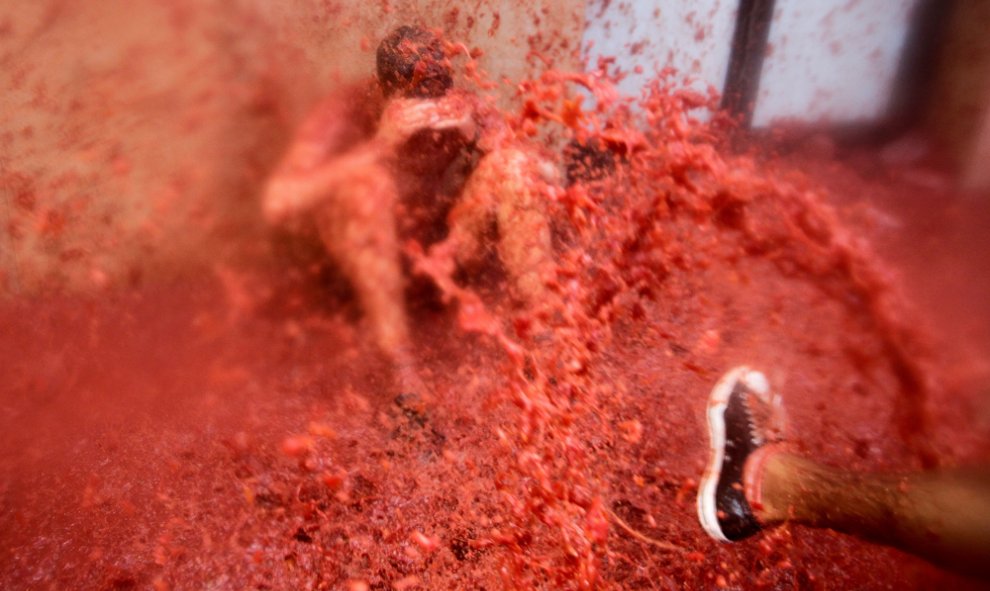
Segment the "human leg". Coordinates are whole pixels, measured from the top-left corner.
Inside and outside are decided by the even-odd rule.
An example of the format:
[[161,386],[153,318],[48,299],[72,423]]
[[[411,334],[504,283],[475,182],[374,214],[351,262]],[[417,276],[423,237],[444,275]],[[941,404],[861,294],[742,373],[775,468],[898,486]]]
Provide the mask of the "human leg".
[[990,576],[990,472],[959,470],[884,474],[858,473],[827,466],[771,447],[752,455],[746,469],[746,494],[759,521],[765,525],[789,521],[817,527],[825,527],[899,548],[955,570]]
[[538,188],[547,182],[543,168],[549,168],[537,155],[527,150],[512,148],[491,152],[480,161],[465,189],[465,198],[471,202],[488,203],[488,211],[494,212],[499,234],[499,256],[509,278],[516,298],[532,303],[544,295],[545,275],[553,263],[550,227],[545,212],[544,194]]
[[779,397],[772,392],[763,374],[742,366],[726,373],[711,392],[707,414],[711,439],[710,460],[699,489],[698,506],[699,521],[711,536],[722,541],[738,541],[764,528],[787,521],[817,527],[826,527],[908,551],[950,569],[985,577],[990,576],[990,472],[950,471],[880,474],[858,473],[827,466],[787,452],[780,443],[783,414]]
[[446,239],[430,248],[433,252],[446,251],[452,254],[457,263],[463,265],[473,262],[481,256],[485,246],[482,239],[493,220],[493,202],[492,202],[490,173],[486,168],[480,175],[477,169],[469,179],[464,188],[461,196],[448,214],[448,235]]
[[404,299],[404,280],[400,263],[400,251],[394,216],[397,192],[392,176],[384,166],[374,165],[355,171],[351,178],[335,187],[334,195],[318,213],[317,221],[321,237],[328,251],[352,285],[377,345],[394,365],[403,389],[425,394],[425,389],[418,375],[410,341]]

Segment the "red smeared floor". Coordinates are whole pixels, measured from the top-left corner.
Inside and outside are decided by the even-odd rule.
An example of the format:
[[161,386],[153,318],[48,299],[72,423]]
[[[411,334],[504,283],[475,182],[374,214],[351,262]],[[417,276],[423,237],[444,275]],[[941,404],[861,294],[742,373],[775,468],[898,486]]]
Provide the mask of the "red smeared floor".
[[[493,456],[502,453],[492,431],[512,409],[491,407],[492,390],[502,384],[500,353],[477,338],[462,335],[444,314],[420,317],[417,332],[441,400],[420,427],[395,407],[356,331],[334,316],[229,318],[223,293],[212,280],[204,285],[159,286],[100,299],[66,298],[4,305],[3,446],[3,580],[6,588],[340,588],[349,579],[368,581],[373,589],[418,581],[421,588],[500,588],[501,549],[485,540],[503,513],[493,483]],[[916,464],[891,426],[894,386],[882,363],[857,369],[858,352],[876,349],[876,339],[825,293],[803,279],[782,277],[778,268],[760,260],[743,259],[733,269],[716,266],[688,275],[637,322],[623,321],[608,357],[609,370],[626,391],[611,407],[611,433],[584,433],[609,461],[599,475],[607,485],[609,507],[641,532],[686,548],[684,553],[659,552],[611,527],[603,579],[625,588],[797,586],[815,588],[923,588],[937,584],[964,584],[916,559],[827,531],[788,527],[731,547],[706,540],[694,520],[694,484],[704,460],[703,401],[720,370],[741,360],[760,365],[783,392],[801,449],[832,462],[863,469]],[[986,401],[957,391],[934,424],[939,447],[951,454],[946,459],[986,457],[985,417],[964,411]],[[944,291],[927,318],[939,319],[980,297],[963,289]],[[943,252],[936,274],[959,268],[977,277],[979,251]],[[966,205],[955,198],[949,210],[927,207],[902,220],[911,227]],[[904,251],[904,270],[909,277],[926,264]],[[949,222],[929,235],[960,242]],[[311,453],[287,454],[311,444]]]
[[[494,339],[462,330],[455,307],[422,306],[415,314],[414,334],[435,401],[402,398],[344,302],[319,305],[320,289],[262,269],[226,270],[208,278],[87,297],[54,296],[2,304],[0,354],[6,386],[0,394],[0,495],[0,581],[5,588],[180,589],[494,589],[526,585],[542,588],[889,588],[976,587],[918,559],[829,531],[787,526],[732,546],[708,540],[695,518],[696,484],[708,452],[703,411],[709,389],[723,370],[743,362],[762,368],[784,396],[795,447],[825,461],[855,469],[918,468],[929,452],[943,465],[989,459],[986,381],[986,280],[978,278],[989,257],[974,220],[987,219],[987,201],[967,200],[897,176],[865,175],[856,163],[811,165],[798,155],[759,164],[738,175],[742,161],[704,164],[680,134],[648,151],[601,204],[601,228],[565,231],[560,291],[575,310],[549,338],[524,334],[525,313],[506,332],[530,357],[513,360]],[[820,182],[833,190],[826,197],[852,235],[875,237],[878,250],[894,261],[918,310],[886,312],[870,273],[886,277],[886,267],[865,250],[846,260],[823,222],[829,211],[801,191]],[[917,350],[889,333],[916,319],[930,326],[934,351],[921,360],[934,385],[913,397],[905,395],[898,347]],[[237,285],[276,285],[265,306],[237,298]],[[495,317],[508,322],[513,316],[490,289],[481,291]],[[661,548],[625,532],[610,512],[646,536],[678,549]],[[925,433],[906,433],[904,426],[921,417]],[[564,201],[556,215],[575,223]],[[691,161],[706,173],[680,167]]]

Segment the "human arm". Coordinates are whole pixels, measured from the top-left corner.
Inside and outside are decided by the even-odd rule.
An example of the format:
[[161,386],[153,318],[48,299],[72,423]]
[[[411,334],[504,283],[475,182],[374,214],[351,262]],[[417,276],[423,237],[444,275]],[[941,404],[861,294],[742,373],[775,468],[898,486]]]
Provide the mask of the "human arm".
[[475,98],[466,94],[453,92],[443,97],[434,99],[420,99],[406,98],[390,100],[383,113],[374,139],[388,150],[393,151],[418,132],[428,130],[457,130],[468,139],[473,139],[477,132],[474,116],[476,111]]
[[270,224],[278,224],[297,214],[310,210],[326,200],[332,197],[335,187],[365,170],[377,168],[381,164],[382,154],[379,148],[371,142],[365,142],[355,148],[319,165],[308,168],[293,168],[290,161],[269,178],[263,193],[263,215]]
[[338,183],[347,171],[359,167],[366,167],[375,160],[373,150],[367,149],[373,121],[377,120],[379,109],[374,95],[368,95],[362,87],[341,90],[320,102],[297,128],[286,151],[266,181],[262,193],[262,209],[265,219],[272,224],[280,223],[290,217],[307,211],[329,196],[334,183]]

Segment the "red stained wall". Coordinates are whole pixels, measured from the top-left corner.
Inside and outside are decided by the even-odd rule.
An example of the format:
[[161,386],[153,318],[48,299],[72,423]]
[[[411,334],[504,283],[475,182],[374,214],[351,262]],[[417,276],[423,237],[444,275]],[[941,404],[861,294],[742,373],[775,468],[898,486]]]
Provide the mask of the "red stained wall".
[[410,21],[444,29],[449,36],[486,52],[480,63],[492,76],[519,79],[547,66],[528,54],[534,48],[564,67],[573,67],[583,23],[583,3],[543,0],[524,4],[503,0],[468,5],[441,1],[355,3],[314,0],[280,3],[257,0],[189,0],[72,2],[67,0],[17,1],[0,8],[0,163],[0,293],[16,295],[54,289],[83,290],[200,270],[211,262],[234,263],[240,258],[266,256],[267,246],[256,204],[257,189],[286,142],[288,134],[313,102],[339,82],[371,74],[376,40],[394,25]]

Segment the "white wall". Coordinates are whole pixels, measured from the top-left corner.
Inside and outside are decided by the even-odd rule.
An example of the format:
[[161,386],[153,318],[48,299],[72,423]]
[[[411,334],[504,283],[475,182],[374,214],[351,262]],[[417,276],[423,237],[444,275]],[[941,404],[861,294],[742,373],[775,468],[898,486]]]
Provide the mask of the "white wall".
[[[753,121],[755,126],[765,126],[776,119],[795,119],[807,122],[850,123],[874,119],[884,115],[908,29],[909,16],[919,0],[777,0]],[[694,87],[701,91],[711,85],[721,92],[727,69],[739,0],[589,0],[586,6],[585,45],[593,44],[586,54],[587,63],[593,68],[599,56],[615,56],[623,69],[631,72],[636,65],[643,66],[643,74],[632,74],[619,85],[623,92],[637,97],[642,86],[661,68],[668,65],[695,78]]]
[[871,120],[883,115],[888,106],[891,89],[907,34],[909,18],[918,0],[777,0],[771,29],[769,54],[765,61],[753,122],[754,126],[764,126],[778,118],[791,118],[813,122],[848,123]]
[[721,91],[725,78],[738,4],[738,0],[613,0],[609,2],[601,0],[589,0],[586,6],[587,25],[584,36],[585,45],[592,44],[591,50],[586,53],[587,63],[593,68],[599,56],[616,56],[624,70],[631,71],[637,64],[643,67],[643,74],[632,74],[620,84],[620,91],[637,97],[643,84],[654,77],[659,69],[670,66],[694,78],[693,87],[704,92],[710,85]]

